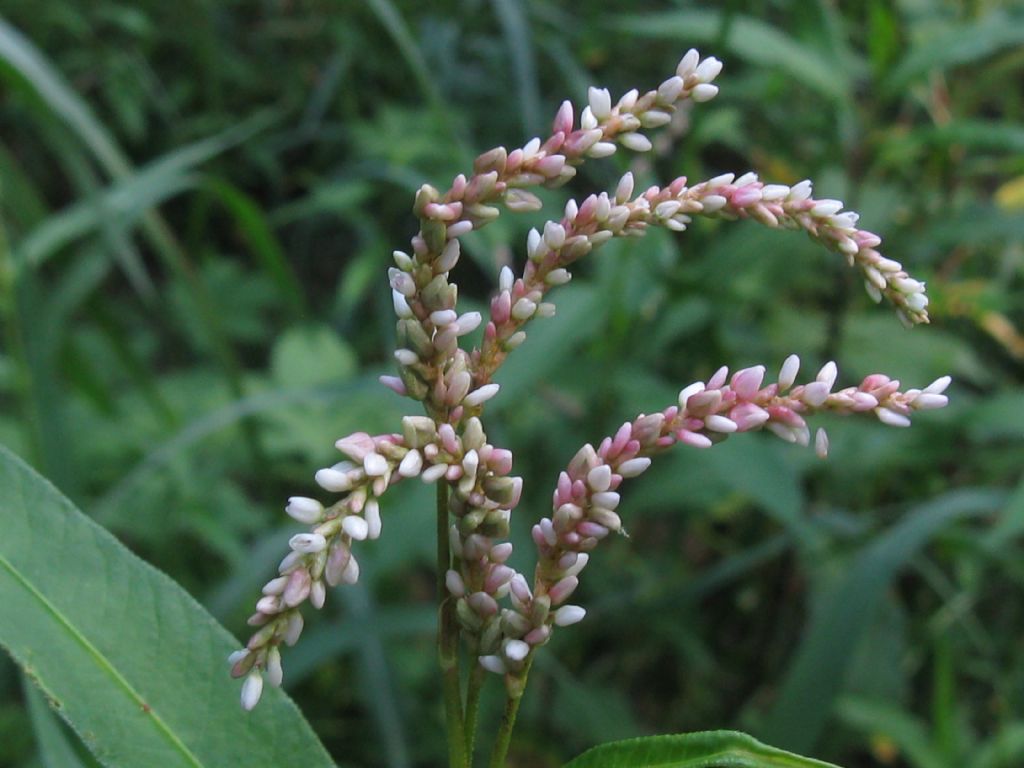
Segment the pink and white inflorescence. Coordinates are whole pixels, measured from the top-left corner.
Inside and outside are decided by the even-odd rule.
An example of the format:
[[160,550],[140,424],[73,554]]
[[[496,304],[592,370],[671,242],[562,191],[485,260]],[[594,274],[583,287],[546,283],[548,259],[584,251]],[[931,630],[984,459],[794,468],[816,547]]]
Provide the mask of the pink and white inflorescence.
[[[836,200],[813,198],[809,180],[790,186],[763,182],[754,173],[726,174],[690,185],[685,177],[640,191],[628,172],[613,190],[566,203],[562,216],[529,233],[522,273],[503,266],[487,320],[478,312],[458,312],[458,287],[448,278],[462,256],[459,238],[494,221],[501,209],[532,212],[543,206],[530,187],[557,187],[571,180],[583,161],[611,156],[621,147],[640,153],[652,149],[646,131],[668,124],[678,109],[713,99],[722,63],[689,50],[670,77],[646,94],[632,89],[615,102],[606,89],[592,88],[579,117],[569,101],[561,104],[547,139],[534,138],[519,149],[495,148],[477,157],[471,176],[459,175],[444,193],[426,184],[418,191],[413,209],[421,224],[408,252],[395,250],[389,276],[397,322],[397,375],[380,379],[391,390],[421,402],[426,415],[404,417],[400,433],[372,436],[359,432],[336,441],[343,460],[314,474],[322,491],[339,495],[328,505],[309,497],[291,497],[285,511],[309,530],[293,536],[275,577],[268,581],[249,621],[256,629],[245,647],[231,656],[232,675],[244,678],[241,704],[249,710],[259,701],[265,681],[278,686],[282,678],[280,644],[295,644],[303,629],[302,604],[323,607],[328,587],[358,581],[355,543],[378,538],[383,530],[381,498],[390,486],[408,477],[448,485],[451,560],[443,583],[464,644],[485,669],[504,675],[509,694],[517,696],[535,648],[547,642],[554,627],[580,622],[586,610],[568,602],[597,542],[623,527],[618,510],[622,480],[644,473],[655,455],[678,443],[697,448],[709,447],[733,433],[767,429],[788,441],[808,446],[812,441],[806,417],[820,412],[872,415],[887,426],[908,427],[914,412],[945,406],[948,376],[923,389],[900,390],[900,382],[876,373],[854,387],[835,390],[836,366],[830,362],[810,381],[797,385],[799,359],[788,357],[775,381],[766,384],[763,365],[728,375],[727,369],[681,390],[677,404],[627,423],[595,448],[586,444],[559,476],[551,514],[532,528],[539,558],[532,583],[509,564],[513,546],[507,541],[509,518],[522,494],[522,479],[511,475],[512,452],[489,443],[481,419],[486,403],[500,393],[491,376],[524,340],[531,319],[555,315],[550,290],[570,281],[572,264],[616,236],[642,236],[651,225],[683,233],[697,216],[754,220],[768,227],[801,230],[858,269],[873,300],[888,299],[906,324],[928,322],[925,286],[879,252],[880,237],[857,227],[859,217]],[[459,340],[484,324],[482,345],[466,351]],[[828,437],[819,429],[812,442],[819,455],[828,454]]]

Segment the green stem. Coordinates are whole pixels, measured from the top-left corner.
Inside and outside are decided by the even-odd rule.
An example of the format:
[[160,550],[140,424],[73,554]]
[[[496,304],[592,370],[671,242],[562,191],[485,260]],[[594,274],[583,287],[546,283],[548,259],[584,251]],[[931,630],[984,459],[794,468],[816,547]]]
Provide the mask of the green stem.
[[518,710],[526,684],[532,661],[532,654],[528,658],[524,667],[509,686],[509,678],[505,678],[508,691],[506,702],[495,744],[490,759],[489,768],[505,768],[505,763]]
[[459,630],[454,610],[454,605],[448,594],[445,581],[450,564],[448,499],[448,486],[442,478],[437,485],[437,598],[439,606],[438,635],[439,662],[441,667],[450,768],[469,768],[464,731],[458,654]]
[[465,720],[465,738],[467,755],[471,758],[474,751],[476,731],[481,691],[487,673],[477,660],[473,665],[467,685]]

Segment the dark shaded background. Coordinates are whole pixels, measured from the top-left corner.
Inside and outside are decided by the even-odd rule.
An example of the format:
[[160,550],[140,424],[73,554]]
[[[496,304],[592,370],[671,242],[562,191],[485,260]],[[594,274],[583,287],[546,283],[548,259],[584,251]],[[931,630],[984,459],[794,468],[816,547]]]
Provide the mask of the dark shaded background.
[[[312,470],[334,460],[333,439],[356,429],[392,432],[408,405],[374,382],[389,366],[394,326],[384,269],[413,232],[412,191],[425,180],[443,188],[481,150],[543,134],[560,100],[600,83],[619,93],[660,83],[689,46],[725,60],[720,96],[658,136],[654,158],[620,154],[588,165],[570,187],[544,195],[552,205],[611,186],[628,167],[645,183],[755,169],[769,182],[815,179],[818,196],[842,199],[885,239],[884,251],[930,285],[933,326],[908,330],[866,298],[854,272],[801,236],[744,224],[699,222],[683,235],[609,244],[557,295],[559,318],[537,322],[527,344],[512,357],[487,424],[490,438],[514,449],[528,488],[516,516],[517,566],[529,569],[528,525],[545,511],[556,474],[582,442],[596,440],[639,411],[671,404],[679,387],[725,364],[776,366],[794,350],[812,367],[835,358],[845,384],[880,370],[918,387],[951,372],[951,405],[902,432],[870,421],[825,423],[833,439],[830,461],[763,435],[741,437],[707,452],[679,450],[634,484],[624,504],[630,536],[599,551],[578,596],[591,611],[583,625],[561,632],[536,664],[513,751],[517,766],[553,766],[598,742],[632,735],[732,727],[845,766],[1012,768],[1024,764],[1024,562],[1022,558],[1024,438],[1024,7],[1000,2],[769,0],[714,3],[396,2],[5,0],[0,12],[0,211],[6,233],[0,294],[5,334],[0,364],[0,437],[136,551],[180,581],[235,632],[285,545],[284,497],[312,492]],[[341,766],[435,766],[444,750],[432,635],[431,502],[423,488],[397,488],[386,509],[384,539],[364,547],[364,582],[337,595],[286,661],[287,685]],[[464,304],[482,307],[501,263],[520,260],[526,231],[543,217],[510,215],[469,239],[460,279]],[[40,766],[14,665],[0,658],[0,765]]]

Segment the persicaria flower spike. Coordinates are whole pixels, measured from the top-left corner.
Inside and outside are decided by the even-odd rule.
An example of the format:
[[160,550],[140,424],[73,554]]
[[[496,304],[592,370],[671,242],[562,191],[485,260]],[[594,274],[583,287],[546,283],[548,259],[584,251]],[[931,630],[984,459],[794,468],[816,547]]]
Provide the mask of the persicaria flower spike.
[[[512,578],[511,608],[503,610],[501,624],[505,640],[493,642],[484,668],[505,674],[514,688],[516,671],[526,668],[518,645],[514,658],[508,654],[508,638],[521,640],[534,647],[547,643],[555,626],[566,626],[584,619],[584,608],[564,604],[578,586],[580,575],[600,541],[624,528],[618,511],[622,481],[640,474],[650,466],[652,457],[679,443],[705,449],[733,434],[766,428],[785,440],[807,446],[811,440],[807,416],[825,412],[840,415],[870,414],[889,426],[908,426],[913,412],[944,406],[949,377],[943,377],[924,389],[900,390],[900,382],[879,373],[867,377],[858,385],[834,391],[838,370],[834,362],[828,362],[811,382],[793,386],[800,359],[791,355],[783,366],[779,381],[765,384],[765,365],[738,370],[730,379],[724,366],[706,382],[696,382],[680,390],[678,404],[623,424],[615,434],[606,438],[595,448],[589,444],[580,449],[559,478],[552,502],[553,516],[543,519],[531,529],[539,557],[532,589],[518,574]],[[824,459],[829,449],[826,431],[818,429],[814,442],[816,453]]]
[[[737,432],[768,429],[786,441],[810,445],[807,417],[815,413],[872,414],[886,426],[906,427],[916,412],[945,406],[948,376],[920,390],[900,390],[900,383],[878,373],[855,386],[836,390],[837,367],[830,362],[805,384],[798,385],[800,358],[788,357],[774,382],[766,384],[767,368],[758,365],[729,374],[727,367],[680,390],[676,404],[626,423],[596,446],[584,445],[558,478],[550,515],[530,530],[539,558],[532,583],[510,566],[509,520],[522,495],[522,479],[512,475],[512,452],[490,443],[480,418],[488,402],[502,394],[492,377],[511,351],[525,342],[527,323],[556,314],[550,290],[571,281],[574,263],[615,237],[642,236],[652,225],[683,233],[697,216],[754,220],[770,228],[799,229],[858,268],[873,300],[889,299],[907,324],[928,322],[925,286],[879,252],[880,237],[858,227],[858,216],[837,200],[814,198],[809,180],[790,185],[763,183],[755,173],[725,173],[692,185],[682,176],[665,185],[639,189],[631,172],[622,176],[613,190],[568,201],[560,215],[528,233],[522,271],[503,265],[487,314],[458,311],[458,287],[448,278],[461,259],[460,238],[492,222],[502,210],[536,211],[544,204],[530,188],[559,186],[573,179],[582,163],[626,149],[641,153],[653,148],[649,132],[670,122],[681,104],[707,102],[717,94],[722,62],[691,49],[680,60],[673,74],[645,94],[632,89],[616,99],[606,88],[591,88],[582,110],[565,101],[556,112],[549,137],[532,139],[519,148],[498,147],[478,155],[468,176],[460,173],[444,191],[425,184],[416,193],[413,210],[420,226],[407,251],[394,250],[388,278],[395,317],[397,375],[381,376],[381,383],[396,393],[422,402],[426,415],[403,417],[400,433],[376,435],[359,431],[336,441],[342,460],[317,470],[313,481],[335,500],[291,496],[284,512],[307,529],[293,535],[275,576],[265,584],[249,624],[255,629],[245,647],[230,656],[232,675],[243,679],[240,702],[248,710],[258,703],[266,682],[278,687],[283,676],[280,646],[296,644],[305,627],[301,606],[323,607],[329,586],[357,583],[361,571],[354,549],[383,535],[383,497],[390,486],[410,478],[437,484],[442,526],[449,535],[439,543],[442,653],[458,679],[458,635],[486,669],[504,675],[509,696],[518,699],[535,649],[548,641],[554,628],[583,621],[586,609],[570,602],[597,543],[624,528],[619,512],[622,481],[645,473],[655,455],[678,443],[705,449]],[[819,428],[813,443],[819,457],[829,453],[828,436]],[[482,342],[469,351],[459,341],[482,326]]]

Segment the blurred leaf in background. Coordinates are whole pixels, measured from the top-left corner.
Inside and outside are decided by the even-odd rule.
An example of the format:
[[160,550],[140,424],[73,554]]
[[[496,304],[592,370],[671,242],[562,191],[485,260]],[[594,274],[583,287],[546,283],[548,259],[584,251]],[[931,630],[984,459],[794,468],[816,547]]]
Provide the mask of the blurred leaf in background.
[[[655,84],[691,45],[725,60],[721,97],[671,124],[649,158],[590,163],[569,187],[545,195],[550,205],[609,186],[627,168],[643,183],[753,169],[772,182],[814,179],[820,196],[844,199],[884,241],[884,253],[929,282],[933,327],[907,330],[866,299],[843,265],[795,234],[718,221],[607,247],[556,296],[560,316],[540,323],[500,376],[504,391],[489,413],[488,435],[514,449],[528,489],[515,520],[516,566],[530,568],[528,525],[545,511],[554,479],[576,449],[725,364],[777,364],[794,351],[811,367],[836,358],[844,382],[883,369],[915,387],[952,373],[951,406],[905,433],[869,424],[830,423],[830,461],[753,435],[704,453],[681,452],[644,477],[624,501],[630,538],[608,545],[580,589],[589,620],[556,638],[524,701],[514,755],[520,765],[555,766],[607,737],[737,727],[843,766],[1014,768],[1022,763],[1024,455],[1024,7],[1019,3],[922,0],[587,3],[587,14],[548,0],[286,2],[6,0],[0,21],[0,439],[140,555],[174,577],[238,634],[249,602],[280,556],[284,498],[311,491],[313,469],[332,461],[334,438],[353,430],[392,431],[407,404],[374,381],[389,366],[394,322],[383,270],[414,230],[410,193],[423,180],[442,186],[480,150],[538,135],[563,96],[579,101],[590,83],[621,91]],[[291,693],[341,765],[433,766],[444,750],[434,665],[429,496],[404,487],[386,507],[384,539],[367,550],[365,590],[344,594],[288,659]],[[28,766],[85,754],[0,659],[0,765]],[[501,264],[517,259],[534,216],[510,216],[470,238],[459,278],[463,302],[483,306]],[[497,700],[484,699],[484,718],[497,719]]]

